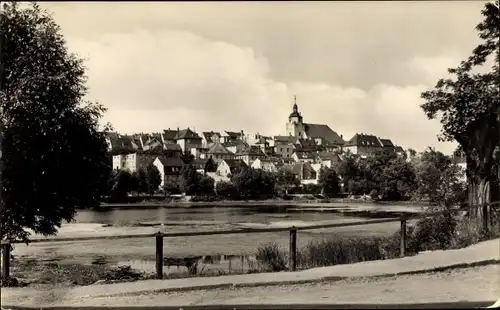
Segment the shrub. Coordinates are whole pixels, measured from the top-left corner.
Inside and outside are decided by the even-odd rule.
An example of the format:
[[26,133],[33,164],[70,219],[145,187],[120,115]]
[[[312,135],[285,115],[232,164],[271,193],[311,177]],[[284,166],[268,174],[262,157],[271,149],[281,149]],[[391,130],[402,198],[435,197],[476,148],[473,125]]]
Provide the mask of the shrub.
[[190,200],[192,202],[209,202],[218,201],[218,197],[213,195],[199,195],[195,196],[192,196]]
[[321,186],[320,186],[316,184],[304,184],[303,187],[303,193],[306,194],[320,194],[321,192]]
[[282,271],[287,269],[287,259],[288,255],[286,251],[280,249],[277,244],[273,243],[269,243],[259,247],[257,250],[256,259],[262,268],[266,271],[271,271],[275,272]]
[[318,241],[314,240],[308,243],[304,248],[300,249],[300,255],[298,255],[300,266],[305,268],[354,263],[358,262],[384,259],[383,246],[384,238],[376,237],[335,237]]
[[239,195],[244,199],[261,199],[270,198],[275,196],[275,188],[276,180],[273,173],[268,172],[261,169],[246,168],[231,177],[231,181],[237,189]]
[[175,195],[177,194],[181,194],[182,192],[182,191],[178,184],[170,183],[166,183],[164,186],[164,190],[165,194]]
[[233,200],[238,198],[238,193],[237,189],[232,182],[221,181],[216,184],[216,194],[222,199],[226,199]]
[[337,195],[340,191],[340,182],[339,177],[336,171],[332,168],[322,168],[319,173],[319,178],[318,183],[321,188],[322,191],[325,196],[333,196]]
[[409,238],[412,244],[415,248],[411,249],[417,252],[429,250],[446,249],[450,247],[455,234],[455,229],[458,223],[455,217],[450,214],[443,215],[422,219],[417,222],[414,230]]
[[500,227],[499,223],[495,221],[490,229],[490,232],[486,234],[483,229],[483,224],[482,219],[473,217],[466,217],[459,221],[455,229],[453,238],[450,244],[450,248],[463,248],[482,241],[497,238],[500,236]]
[[[339,236],[321,240],[312,240],[305,246],[297,250],[297,265],[301,268],[309,268],[361,262],[366,261],[398,258],[400,254],[400,229],[388,237],[376,237],[372,236],[362,237],[345,237]],[[432,250],[444,250],[452,248],[462,248],[487,239],[498,238],[500,234],[500,224],[497,220],[493,225],[489,234],[484,234],[482,220],[474,218],[460,218],[450,215],[442,215],[437,217],[425,218],[412,225],[407,225],[405,256],[414,255],[421,251]],[[280,271],[286,269],[288,252],[280,250],[276,244],[272,243],[258,248],[257,259],[265,271]]]

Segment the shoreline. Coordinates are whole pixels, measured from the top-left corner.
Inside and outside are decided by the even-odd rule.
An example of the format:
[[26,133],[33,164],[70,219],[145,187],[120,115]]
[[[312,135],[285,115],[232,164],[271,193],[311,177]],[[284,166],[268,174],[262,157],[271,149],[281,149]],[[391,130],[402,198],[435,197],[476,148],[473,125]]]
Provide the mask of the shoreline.
[[350,204],[355,205],[368,204],[376,206],[407,206],[427,207],[430,205],[424,202],[404,201],[385,202],[356,199],[334,199],[324,200],[320,199],[314,200],[286,200],[270,199],[268,200],[229,201],[228,200],[214,201],[200,201],[196,202],[186,201],[148,201],[137,203],[101,203],[101,209],[115,209],[148,208],[193,208],[216,207],[222,207],[241,208],[257,206],[266,206],[285,207],[289,206],[306,207],[310,207],[314,208],[319,207],[335,207],[341,204]]

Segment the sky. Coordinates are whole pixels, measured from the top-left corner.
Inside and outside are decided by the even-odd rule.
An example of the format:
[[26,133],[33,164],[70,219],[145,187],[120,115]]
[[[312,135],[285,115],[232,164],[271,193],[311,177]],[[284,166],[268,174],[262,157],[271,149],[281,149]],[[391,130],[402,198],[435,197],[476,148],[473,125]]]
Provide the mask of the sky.
[[482,1],[420,1],[392,2],[333,1],[327,2],[44,2],[39,4],[52,12],[67,41],[68,49],[83,58],[88,69],[89,98],[107,107],[103,122],[110,122],[119,133],[158,132],[166,128],[188,127],[197,131],[227,130],[268,135],[283,135],[295,94],[305,123],[327,124],[347,141],[356,133],[367,133],[392,140],[395,144],[421,151],[430,146],[450,154],[456,144],[438,142],[437,136],[442,128],[438,120],[428,120],[420,107],[420,92],[433,88],[438,79],[447,75],[447,68],[455,66],[470,54],[479,41],[474,29],[481,19]]

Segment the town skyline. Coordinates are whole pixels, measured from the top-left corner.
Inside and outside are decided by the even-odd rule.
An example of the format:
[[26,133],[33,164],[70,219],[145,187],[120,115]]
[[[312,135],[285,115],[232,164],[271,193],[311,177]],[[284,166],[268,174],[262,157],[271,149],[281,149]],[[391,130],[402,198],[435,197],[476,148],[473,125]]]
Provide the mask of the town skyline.
[[328,125],[347,140],[356,133],[368,133],[383,137],[389,137],[405,148],[423,149],[429,145],[448,154],[455,148],[455,143],[439,143],[437,139],[441,126],[437,120],[429,121],[420,107],[420,93],[434,86],[438,79],[445,76],[447,68],[455,66],[476,45],[478,38],[473,28],[481,18],[479,12],[484,2],[395,2],[255,3],[124,3],[117,5],[110,3],[42,3],[40,7],[49,9],[65,35],[69,50],[86,59],[88,70],[89,99],[98,101],[109,109],[103,120],[111,123],[119,133],[154,132],[169,128],[192,128],[198,132],[206,131],[239,130],[267,135],[282,135],[295,95],[304,118],[311,122]]

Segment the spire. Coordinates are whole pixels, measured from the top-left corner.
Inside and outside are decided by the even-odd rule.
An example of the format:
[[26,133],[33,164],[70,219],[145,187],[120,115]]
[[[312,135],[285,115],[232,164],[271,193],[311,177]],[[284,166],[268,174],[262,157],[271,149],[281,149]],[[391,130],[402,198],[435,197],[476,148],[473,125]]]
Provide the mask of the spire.
[[296,95],[294,95],[294,99],[293,112],[296,113],[298,112],[298,106],[296,102]]

